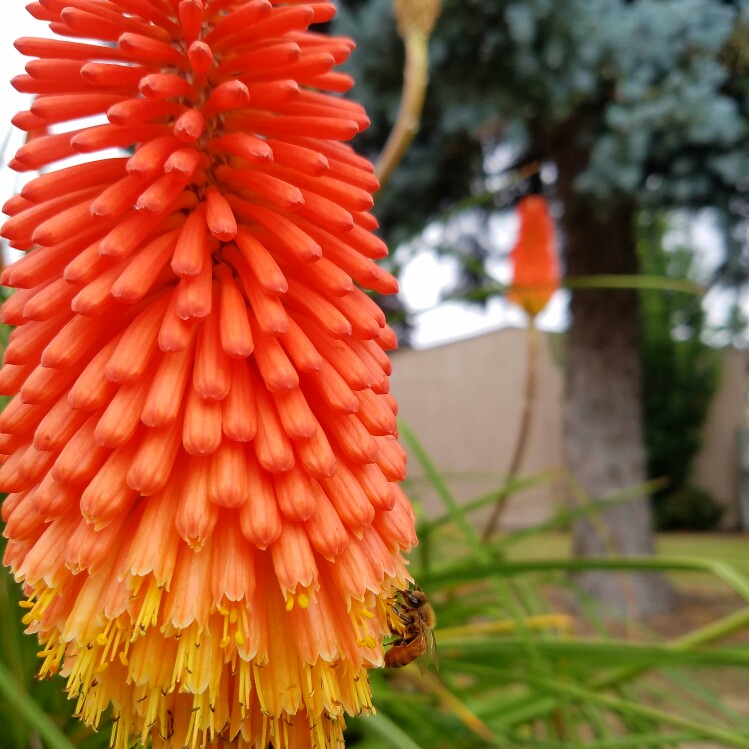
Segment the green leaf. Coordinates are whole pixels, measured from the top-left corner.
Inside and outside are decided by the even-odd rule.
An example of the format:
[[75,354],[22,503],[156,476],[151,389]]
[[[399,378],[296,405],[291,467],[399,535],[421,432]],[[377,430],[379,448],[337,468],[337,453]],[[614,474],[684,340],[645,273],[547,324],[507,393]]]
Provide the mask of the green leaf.
[[690,719],[632,701],[589,689],[568,681],[553,680],[526,673],[517,674],[483,664],[473,664],[461,662],[460,666],[470,673],[480,673],[491,675],[501,681],[517,680],[540,691],[556,697],[604,707],[622,716],[637,716],[653,722],[657,725],[669,726],[691,732],[697,737],[719,741],[725,745],[749,749],[749,737],[738,732],[695,722]]
[[375,715],[369,716],[363,724],[367,731],[371,731],[386,740],[387,744],[395,749],[422,749],[422,747],[417,743],[391,719],[380,710]]
[[573,289],[630,289],[641,290],[674,291],[703,297],[707,290],[706,286],[684,279],[677,279],[666,276],[620,275],[607,275],[603,274],[580,277],[569,277],[562,283],[566,288]]
[[73,745],[38,705],[24,691],[4,664],[0,661],[0,694],[8,704],[16,711],[19,718],[35,730],[47,745],[48,749],[75,749]]

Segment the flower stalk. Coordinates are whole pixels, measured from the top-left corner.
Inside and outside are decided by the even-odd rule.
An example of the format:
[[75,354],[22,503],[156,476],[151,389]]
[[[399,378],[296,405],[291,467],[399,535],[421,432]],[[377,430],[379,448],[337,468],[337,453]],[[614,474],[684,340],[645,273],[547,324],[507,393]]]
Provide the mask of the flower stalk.
[[429,39],[441,12],[441,0],[394,0],[393,7],[399,33],[404,42],[405,52],[404,80],[402,97],[396,121],[377,162],[376,173],[381,185],[386,184],[401,161],[419,130],[429,79]]
[[[545,198],[539,195],[530,195],[521,200],[517,208],[520,223],[517,240],[511,252],[512,280],[506,298],[521,307],[528,316],[526,365],[519,428],[506,473],[506,484],[512,484],[519,474],[528,444],[537,393],[541,342],[540,333],[536,325],[536,316],[543,311],[560,284],[560,274],[554,226]],[[487,544],[499,526],[506,496],[503,492],[497,497],[482,533],[482,541]]]

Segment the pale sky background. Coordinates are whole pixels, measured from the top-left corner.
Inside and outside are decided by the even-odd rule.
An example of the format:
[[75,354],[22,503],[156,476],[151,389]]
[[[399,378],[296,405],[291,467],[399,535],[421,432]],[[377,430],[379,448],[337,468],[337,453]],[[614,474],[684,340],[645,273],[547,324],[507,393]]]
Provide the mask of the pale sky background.
[[[494,299],[485,308],[461,303],[438,304],[440,295],[448,291],[454,277],[455,259],[439,257],[429,250],[414,253],[413,259],[406,267],[401,277],[402,296],[408,308],[414,313],[415,327],[412,343],[417,347],[428,347],[508,326],[525,326],[525,314],[502,299]],[[13,41],[20,36],[51,36],[47,25],[32,18],[26,11],[22,0],[1,0],[0,27],[0,68],[3,72],[0,81],[0,144],[7,144],[6,153],[13,153],[23,142],[23,135],[9,124],[15,112],[28,108],[31,97],[17,93],[8,82],[12,77],[22,73],[27,60],[14,49]],[[704,267],[707,272],[721,256],[708,215],[692,223],[688,229],[704,249]],[[508,215],[491,221],[491,243],[502,258],[513,244],[517,228],[514,216]],[[543,330],[563,330],[566,324],[567,292],[561,291],[555,295],[547,309],[539,316],[538,323]],[[0,204],[17,191],[29,176],[20,176],[5,168],[0,170]],[[508,264],[500,259],[490,268],[498,281],[508,281]],[[725,307],[720,294],[711,292],[708,307],[716,318]],[[425,234],[428,242],[430,233],[428,228]]]
[[[449,286],[453,277],[454,260],[436,257],[429,251],[417,255],[405,270],[401,280],[403,298],[410,309],[415,311],[424,310],[415,316],[416,326],[412,342],[419,348],[459,339],[509,325],[520,326],[524,324],[524,314],[500,299],[492,301],[485,310],[473,305],[453,303],[436,306],[441,292]],[[14,40],[22,36],[50,36],[47,25],[32,18],[27,12],[21,0],[4,0],[0,14],[0,60],[3,73],[0,84],[0,144],[10,135],[8,152],[13,153],[23,142],[23,134],[11,127],[10,120],[16,112],[28,108],[31,98],[15,91],[8,81],[15,75],[22,74],[26,59],[16,51],[13,45]],[[539,321],[544,328],[560,329],[564,314],[564,293],[560,292]],[[12,195],[22,183],[17,174],[3,168],[0,172],[0,204]],[[515,221],[502,221],[498,236],[494,237],[498,246],[511,247],[516,228]],[[503,273],[501,267],[497,276],[503,281]]]
[[[10,136],[8,152],[13,153],[23,143],[23,135],[10,125],[10,120],[17,111],[28,108],[31,97],[20,94],[13,89],[9,82],[11,78],[24,72],[23,68],[26,61],[13,47],[14,39],[23,36],[50,36],[46,25],[32,18],[25,9],[25,3],[20,0],[3,0],[3,5],[0,11],[0,69],[2,73],[0,80],[0,144],[5,144],[6,138]],[[16,190],[16,174],[7,169],[1,169],[0,174],[0,202],[4,202]]]

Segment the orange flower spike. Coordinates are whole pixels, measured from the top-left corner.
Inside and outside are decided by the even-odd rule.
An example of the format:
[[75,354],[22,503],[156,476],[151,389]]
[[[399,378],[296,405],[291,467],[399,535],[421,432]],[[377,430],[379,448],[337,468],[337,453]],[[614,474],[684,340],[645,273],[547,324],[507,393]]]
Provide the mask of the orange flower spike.
[[[202,398],[220,401],[227,396],[230,386],[230,360],[221,345],[220,334],[220,320],[218,306],[215,302],[213,312],[199,325],[194,367],[193,385]],[[214,298],[218,297],[216,291]]]
[[247,482],[247,462],[245,458],[245,447],[240,443],[225,439],[212,458],[209,477],[209,497],[214,504],[229,508],[235,508],[241,506],[247,498],[246,490]]
[[171,423],[176,419],[183,400],[185,389],[192,371],[194,353],[191,348],[187,348],[182,351],[171,353],[165,353],[153,378],[147,398],[140,416],[145,425],[151,427],[158,427]]
[[98,527],[104,527],[116,519],[125,521],[126,512],[134,503],[138,497],[138,492],[132,489],[125,483],[124,478],[135,452],[136,445],[132,441],[111,453],[108,459],[87,486],[80,498],[81,513],[86,520]]
[[188,317],[183,317],[178,314],[178,308],[180,285],[173,291],[159,332],[158,345],[163,352],[173,352],[184,351],[190,342],[195,325],[195,321]]
[[517,208],[520,224],[518,238],[510,256],[512,269],[512,282],[507,298],[524,309],[530,317],[535,317],[544,309],[560,284],[560,272],[554,224],[549,212],[547,202],[542,196],[532,195],[522,199]]
[[[63,672],[82,719],[95,726],[109,705],[115,706],[113,749],[141,745],[249,749],[340,749],[345,715],[373,710],[366,670],[382,664],[382,639],[389,634],[387,601],[409,582],[402,553],[415,543],[413,512],[397,484],[405,473],[405,455],[394,437],[396,405],[388,394],[389,350],[396,341],[381,312],[360,287],[393,294],[398,282],[374,262],[387,254],[369,210],[378,185],[371,165],[344,142],[369,125],[361,106],[330,94],[349,90],[352,80],[334,70],[352,51],[354,42],[309,32],[309,26],[331,19],[336,6],[320,0],[47,0],[29,5],[31,15],[48,23],[60,39],[21,39],[15,46],[32,59],[13,85],[35,97],[30,109],[14,118],[15,125],[41,136],[26,141],[10,164],[18,171],[46,170],[3,205],[8,218],[0,233],[27,256],[2,272],[1,282],[19,288],[2,309],[2,319],[14,326],[0,374],[0,390],[13,398],[0,419],[0,491],[9,492],[2,509],[8,542],[5,560],[30,595],[26,620],[43,645],[42,676]],[[106,122],[73,130],[67,123],[85,114],[106,115]],[[130,155],[112,158],[97,153],[111,147],[134,148]],[[83,152],[91,163],[76,167],[56,163]]]
[[126,478],[127,485],[136,490],[143,496],[149,496],[162,489],[166,486],[170,478],[177,455],[182,443],[182,433],[178,422],[172,422],[158,429],[147,430],[146,435],[141,443],[135,456],[132,460]]
[[237,230],[237,223],[231,208],[225,197],[221,193],[215,186],[211,186],[206,191],[206,219],[209,231],[217,239],[224,242],[231,241],[236,236]]
[[184,40],[188,45],[197,40],[200,34],[203,18],[204,3],[200,0],[183,0],[179,4],[179,18]]
[[199,395],[195,388],[191,385],[188,389],[186,399],[186,406],[183,429],[183,445],[186,452],[191,455],[198,456],[212,454],[221,445],[222,435],[222,410],[220,401],[204,399]]
[[221,280],[220,313],[220,328],[221,344],[225,353],[229,356],[240,359],[246,358],[252,354],[254,349],[254,344],[244,298],[240,290],[234,281],[231,271],[225,266],[220,266],[216,271],[216,276]]
[[288,436],[294,439],[308,439],[314,436],[319,429],[319,425],[307,402],[303,393],[298,387],[288,390],[279,391],[273,394],[274,403],[278,411],[281,422]]
[[259,549],[263,551],[281,535],[282,522],[271,477],[251,456],[247,463],[247,496],[253,499],[242,504],[239,513],[240,527],[245,538]]
[[212,49],[206,44],[196,40],[188,49],[188,58],[193,70],[196,75],[205,75],[210,69],[213,64],[214,59]]

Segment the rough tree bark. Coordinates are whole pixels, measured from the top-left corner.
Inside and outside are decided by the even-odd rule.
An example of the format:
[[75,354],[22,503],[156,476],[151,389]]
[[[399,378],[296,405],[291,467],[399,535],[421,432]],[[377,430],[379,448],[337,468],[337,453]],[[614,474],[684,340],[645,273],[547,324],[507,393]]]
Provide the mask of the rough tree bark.
[[[642,420],[638,297],[635,291],[601,290],[582,290],[573,292],[571,304],[572,324],[566,340],[564,435],[567,466],[588,497],[599,500],[618,491],[642,484],[646,479],[646,460]],[[562,228],[566,274],[571,277],[605,274],[636,274],[638,269],[635,230],[635,205],[626,199],[607,207],[605,214],[594,199],[580,195],[573,183],[588,161],[587,145],[576,140],[587,129],[572,122],[554,154],[559,171],[558,190],[564,209]],[[654,551],[652,515],[647,496],[608,508],[597,514],[598,523],[585,518],[573,525],[573,545],[575,556],[588,557],[651,555]],[[662,576],[648,573],[629,574],[594,571],[580,575],[579,583],[606,606],[639,618],[672,607],[673,591]]]

